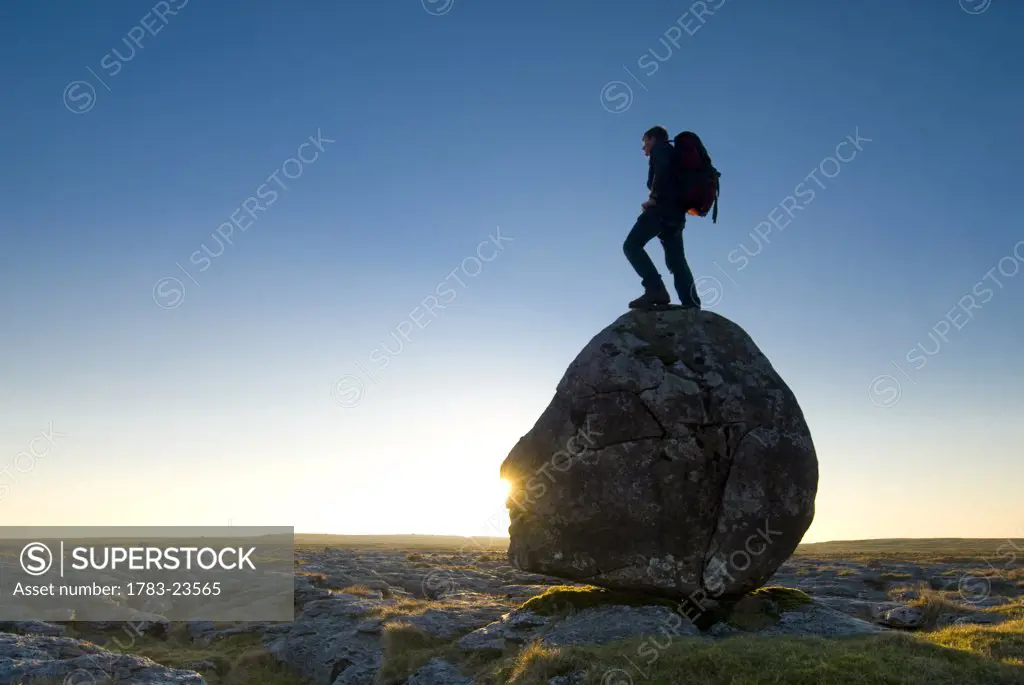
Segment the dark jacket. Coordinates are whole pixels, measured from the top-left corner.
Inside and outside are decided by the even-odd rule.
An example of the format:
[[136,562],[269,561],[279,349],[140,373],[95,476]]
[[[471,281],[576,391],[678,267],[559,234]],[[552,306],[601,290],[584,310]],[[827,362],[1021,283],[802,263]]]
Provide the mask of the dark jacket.
[[655,207],[664,213],[683,214],[679,208],[681,201],[678,172],[674,157],[675,152],[673,146],[667,141],[661,141],[652,147],[649,157],[649,169],[647,187],[655,200]]

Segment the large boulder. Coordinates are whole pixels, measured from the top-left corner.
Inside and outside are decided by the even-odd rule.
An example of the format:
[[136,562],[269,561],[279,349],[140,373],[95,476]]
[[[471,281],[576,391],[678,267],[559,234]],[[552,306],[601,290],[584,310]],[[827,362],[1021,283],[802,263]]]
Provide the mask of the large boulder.
[[592,338],[567,369],[549,406],[503,462],[500,475],[513,486],[507,504],[511,518],[509,560],[523,570],[619,589],[646,591],[701,603],[704,598],[736,598],[763,585],[793,552],[813,519],[818,470],[811,435],[793,393],[744,330],[722,316],[707,311],[678,309],[654,312],[630,311]]

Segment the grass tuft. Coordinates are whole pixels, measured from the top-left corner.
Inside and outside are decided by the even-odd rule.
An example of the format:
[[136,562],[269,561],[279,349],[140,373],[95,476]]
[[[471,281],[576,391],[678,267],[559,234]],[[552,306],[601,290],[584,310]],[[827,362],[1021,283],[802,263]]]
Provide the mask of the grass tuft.
[[587,665],[580,656],[572,655],[564,649],[543,645],[537,641],[523,647],[515,656],[510,658],[494,674],[499,678],[493,682],[507,683],[511,685],[521,685],[547,683],[556,676],[567,675],[577,671],[584,671]]
[[457,645],[458,638],[449,640],[432,636],[406,622],[392,621],[385,625],[382,637],[384,658],[376,679],[376,685],[403,685],[409,677],[433,658],[438,657],[467,673],[483,674],[494,669],[501,659],[514,653],[514,649],[504,652],[500,650],[464,650]]
[[372,589],[360,584],[352,585],[336,590],[340,593],[372,598],[378,598],[382,596],[381,591]]
[[908,606],[919,609],[923,614],[922,628],[926,630],[935,629],[939,618],[942,614],[956,614],[960,615],[973,612],[972,610],[956,602],[951,601],[943,594],[933,589],[926,583],[922,583],[918,589],[919,597],[903,602]]
[[385,624],[382,636],[384,659],[376,680],[381,685],[398,685],[405,682],[413,673],[425,664],[433,657],[442,654],[440,648],[447,645],[449,641],[433,637],[407,622],[396,621]]
[[421,615],[430,609],[442,609],[446,606],[442,602],[415,598],[400,597],[391,602],[372,607],[367,613],[365,617],[384,620],[391,619],[399,619],[403,617]]

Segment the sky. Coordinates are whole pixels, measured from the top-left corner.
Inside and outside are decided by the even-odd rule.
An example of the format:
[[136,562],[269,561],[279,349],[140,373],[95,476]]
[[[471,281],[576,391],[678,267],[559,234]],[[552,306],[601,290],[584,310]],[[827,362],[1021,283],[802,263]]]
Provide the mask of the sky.
[[[723,178],[718,223],[692,218],[685,232],[686,252],[705,306],[744,327],[797,396],[811,430],[820,470],[815,519],[804,541],[902,537],[1024,537],[1024,358],[1024,225],[1018,205],[1024,147],[1023,4],[1004,0],[866,0],[858,2],[707,0],[703,3],[433,0],[371,3],[172,0],[150,4],[106,1],[0,4],[0,145],[4,160],[0,200],[0,520],[6,525],[285,525],[303,532],[504,535],[508,527],[498,466],[547,405],[568,363],[641,292],[620,247],[647,194],[641,135],[651,125],[699,132]],[[648,248],[664,274],[658,241]]]

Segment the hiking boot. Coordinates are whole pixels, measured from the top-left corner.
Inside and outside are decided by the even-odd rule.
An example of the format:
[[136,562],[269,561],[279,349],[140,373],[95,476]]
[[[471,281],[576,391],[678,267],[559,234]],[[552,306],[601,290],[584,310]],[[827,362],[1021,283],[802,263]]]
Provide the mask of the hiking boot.
[[647,309],[660,306],[665,306],[669,304],[671,300],[666,289],[661,291],[649,291],[629,303],[629,309]]

